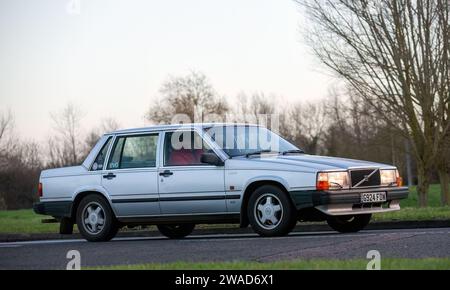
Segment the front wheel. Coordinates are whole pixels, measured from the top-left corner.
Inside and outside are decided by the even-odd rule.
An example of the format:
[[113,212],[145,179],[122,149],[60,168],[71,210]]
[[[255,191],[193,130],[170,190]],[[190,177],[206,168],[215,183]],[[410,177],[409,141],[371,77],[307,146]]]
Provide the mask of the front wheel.
[[282,190],[275,186],[267,185],[256,189],[250,197],[247,212],[250,224],[255,232],[262,236],[268,237],[275,236],[282,236],[287,234],[292,230],[296,223],[296,211],[287,195]]
[[346,216],[336,216],[328,217],[327,222],[330,227],[335,230],[342,233],[352,233],[357,232],[365,228],[369,223],[371,219],[372,214],[362,214],[364,215]]
[[171,239],[180,239],[185,237],[190,234],[191,234],[195,227],[195,224],[180,224],[178,225],[158,225],[157,227],[161,234]]

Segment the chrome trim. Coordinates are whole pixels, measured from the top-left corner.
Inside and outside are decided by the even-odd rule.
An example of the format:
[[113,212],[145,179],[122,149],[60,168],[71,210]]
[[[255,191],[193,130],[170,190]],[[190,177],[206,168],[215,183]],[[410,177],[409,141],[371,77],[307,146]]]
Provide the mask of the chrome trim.
[[196,128],[201,130],[206,127],[221,126],[240,126],[238,125],[247,126],[257,127],[261,126],[257,124],[237,123],[188,123],[184,124],[177,124],[157,125],[148,127],[144,127],[118,130],[104,134],[106,135],[119,134],[140,133],[144,132],[161,131],[172,130],[185,129],[189,129]]
[[55,202],[64,201],[73,202],[73,199],[69,197],[60,197],[44,198],[42,197],[38,200],[43,203],[50,202]]
[[176,217],[181,216],[179,217],[186,216],[199,216],[206,215],[210,216],[217,215],[233,215],[240,214],[240,212],[219,212],[215,213],[197,213],[177,214],[165,214],[145,215],[137,215],[121,216],[117,216],[117,218],[137,218],[156,217]]

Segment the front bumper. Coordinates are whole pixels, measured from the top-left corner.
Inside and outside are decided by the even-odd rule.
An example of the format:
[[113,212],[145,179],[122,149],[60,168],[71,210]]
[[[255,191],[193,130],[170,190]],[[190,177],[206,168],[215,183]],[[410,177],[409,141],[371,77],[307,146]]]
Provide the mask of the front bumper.
[[[299,209],[314,207],[328,215],[350,215],[387,212],[400,210],[399,200],[407,198],[409,194],[408,187],[380,187],[378,188],[373,188],[355,189],[332,191],[292,191],[290,193],[295,205]],[[386,194],[387,201],[383,203],[365,204],[361,204],[361,193],[372,193],[374,192],[385,192]]]

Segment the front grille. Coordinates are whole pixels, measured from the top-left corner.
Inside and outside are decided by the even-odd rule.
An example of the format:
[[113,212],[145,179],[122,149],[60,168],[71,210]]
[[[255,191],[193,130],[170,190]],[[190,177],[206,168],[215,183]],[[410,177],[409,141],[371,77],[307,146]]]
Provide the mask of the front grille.
[[[353,170],[349,173],[351,173],[351,181],[352,187],[359,187],[357,188],[364,187],[379,186],[381,183],[380,171],[377,169],[365,169],[363,170]],[[373,172],[376,170],[375,174]]]

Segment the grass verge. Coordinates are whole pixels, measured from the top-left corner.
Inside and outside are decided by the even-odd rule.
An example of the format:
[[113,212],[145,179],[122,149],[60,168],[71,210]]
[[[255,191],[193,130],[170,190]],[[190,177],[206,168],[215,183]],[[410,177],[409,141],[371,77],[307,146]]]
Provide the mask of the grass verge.
[[[267,263],[239,261],[233,262],[215,262],[199,263],[181,262],[161,264],[150,264],[124,265],[101,267],[86,268],[84,269],[103,270],[194,270],[365,270],[367,266],[368,260],[357,259],[345,260],[325,260],[315,259],[313,260],[303,260],[283,261]],[[381,269],[385,270],[450,270],[450,258],[427,258],[425,259],[381,259]]]
[[399,211],[377,214],[373,215],[372,221],[397,221],[406,220],[410,221],[433,220],[450,220],[450,207],[435,207],[421,208],[405,207],[401,207],[403,208]]
[[22,233],[26,234],[39,233],[59,233],[59,224],[44,224],[40,221],[45,218],[52,218],[39,215],[35,214],[32,210],[12,210],[8,211],[0,211],[0,233]]
[[[441,193],[441,189],[439,184],[433,184],[429,186],[428,201],[428,207],[441,207],[441,199],[440,195]],[[419,202],[418,199],[417,188],[416,186],[412,186],[411,188],[410,186],[410,194],[408,198],[404,200],[401,201],[400,205],[403,207],[418,207]]]

